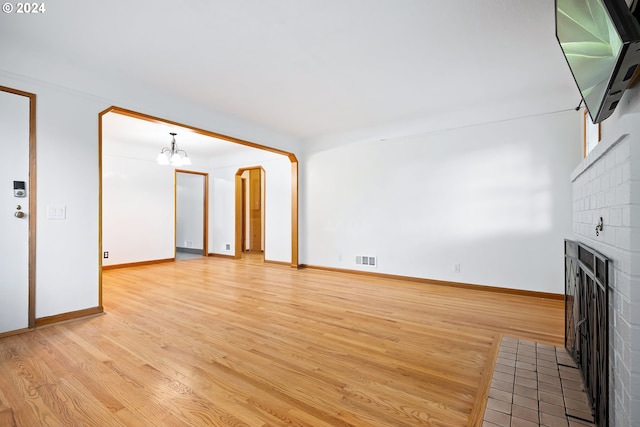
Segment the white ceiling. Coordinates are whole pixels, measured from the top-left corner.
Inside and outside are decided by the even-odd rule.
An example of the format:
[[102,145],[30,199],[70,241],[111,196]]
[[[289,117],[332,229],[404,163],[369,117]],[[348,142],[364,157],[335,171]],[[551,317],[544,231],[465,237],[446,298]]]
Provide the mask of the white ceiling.
[[[46,13],[37,15],[0,14],[0,53],[7,49],[40,58],[43,67],[58,62],[83,71],[86,77],[138,85],[257,124],[303,141],[357,130],[447,116],[460,111],[503,110],[503,116],[540,114],[575,107],[580,98],[554,36],[554,0],[165,0],[57,0],[45,2]],[[11,65],[0,62],[0,69],[12,71]],[[51,71],[49,77],[65,80]]]
[[103,149],[106,154],[115,154],[124,145],[136,144],[148,152],[147,159],[154,160],[163,147],[170,148],[171,138],[170,132],[176,133],[175,137],[178,148],[186,151],[193,160],[225,155],[239,155],[255,149],[242,145],[233,143],[196,132],[188,128],[166,123],[160,123],[155,121],[143,120],[114,112],[110,112],[102,116],[103,130]]

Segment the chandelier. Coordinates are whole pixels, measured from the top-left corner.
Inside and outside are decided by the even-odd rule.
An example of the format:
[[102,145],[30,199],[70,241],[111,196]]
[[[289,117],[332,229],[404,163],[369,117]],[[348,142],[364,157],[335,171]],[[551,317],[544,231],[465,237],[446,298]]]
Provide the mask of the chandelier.
[[175,140],[176,133],[170,132],[172,139],[170,148],[164,147],[158,155],[156,160],[158,164],[162,165],[183,166],[192,164],[190,159],[186,151],[178,149],[177,144]]

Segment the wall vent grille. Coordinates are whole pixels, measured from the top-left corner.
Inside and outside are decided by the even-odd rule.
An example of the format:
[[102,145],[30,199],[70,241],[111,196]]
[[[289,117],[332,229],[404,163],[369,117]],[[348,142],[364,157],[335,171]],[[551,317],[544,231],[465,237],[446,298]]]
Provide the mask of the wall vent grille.
[[356,264],[366,266],[373,267],[377,266],[377,258],[374,256],[356,256]]

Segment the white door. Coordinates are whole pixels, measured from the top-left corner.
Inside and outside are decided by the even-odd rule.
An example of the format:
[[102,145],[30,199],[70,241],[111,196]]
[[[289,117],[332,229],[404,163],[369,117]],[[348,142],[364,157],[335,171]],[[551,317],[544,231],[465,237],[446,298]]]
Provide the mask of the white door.
[[[31,197],[29,185],[29,142],[30,98],[0,90],[0,172],[0,319],[0,334],[28,328],[29,324],[29,199]],[[26,197],[16,197],[15,187],[20,187],[23,182]]]

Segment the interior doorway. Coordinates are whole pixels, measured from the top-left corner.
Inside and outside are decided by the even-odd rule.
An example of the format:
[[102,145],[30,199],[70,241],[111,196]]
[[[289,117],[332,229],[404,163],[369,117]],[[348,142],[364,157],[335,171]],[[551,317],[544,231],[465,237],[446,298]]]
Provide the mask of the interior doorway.
[[[173,218],[166,220],[171,215],[158,215],[158,212],[167,213],[163,206],[158,209],[158,198],[153,202],[142,206],[138,216],[125,215],[124,219],[128,226],[117,228],[137,235],[133,238],[128,234],[122,237],[118,234],[110,235],[105,226],[105,218],[113,216],[112,201],[105,199],[105,187],[109,186],[113,180],[119,180],[124,176],[120,171],[106,169],[105,162],[107,147],[127,146],[126,153],[130,153],[132,146],[128,140],[135,139],[136,143],[147,142],[153,147],[150,154],[144,154],[144,160],[157,156],[158,144],[157,138],[150,136],[156,132],[139,132],[127,126],[114,126],[114,117],[125,117],[133,119],[136,123],[141,122],[160,127],[169,126],[171,131],[177,127],[183,129],[182,134],[191,133],[208,138],[207,144],[224,143],[228,146],[237,146],[283,156],[290,162],[290,187],[289,191],[290,203],[290,260],[287,264],[294,268],[299,267],[298,246],[298,160],[293,153],[198,128],[162,118],[117,107],[112,106],[99,113],[98,118],[99,215],[99,246],[98,251],[99,281],[99,304],[102,308],[102,273],[105,266],[105,253],[109,255],[106,268],[117,268],[134,265],[171,261],[165,248],[171,249],[171,245],[175,246],[175,236],[168,237],[168,245],[164,244],[165,230],[172,234],[174,229]],[[213,183],[221,183],[223,194],[227,196],[226,201],[236,201],[232,211],[219,215],[230,205],[213,202],[216,209],[210,209],[207,238],[209,255],[240,257],[242,249],[241,226],[238,211],[242,208],[241,197],[237,196],[239,178],[236,174],[234,187],[234,167],[229,165],[229,174],[226,180],[220,181],[213,172],[213,165],[207,169],[212,175],[211,187],[217,187]],[[162,245],[148,245],[147,228],[153,228],[152,234],[157,230],[162,230]],[[217,220],[226,221],[225,236],[216,241],[216,236],[220,235],[220,230],[216,229]],[[158,184],[158,180],[146,174],[140,178],[145,185]],[[133,240],[144,243],[143,247],[131,250],[129,243]],[[137,194],[140,192],[140,186],[136,184],[128,187]],[[263,252],[259,257],[263,260],[267,246],[263,246]],[[114,253],[123,255],[120,259],[114,260]],[[211,188],[211,199],[215,197],[215,189]],[[138,256],[143,250],[145,254],[144,260]],[[264,221],[269,218],[263,208]],[[267,207],[262,197],[263,207]],[[145,255],[150,252],[154,253],[149,256]],[[162,196],[161,200],[168,200]]]
[[208,255],[208,173],[183,170],[175,170],[175,260],[181,260]]
[[243,253],[259,254],[264,258],[265,240],[265,205],[266,171],[260,166],[244,168],[238,170],[236,174],[236,250],[235,257],[240,259]]

